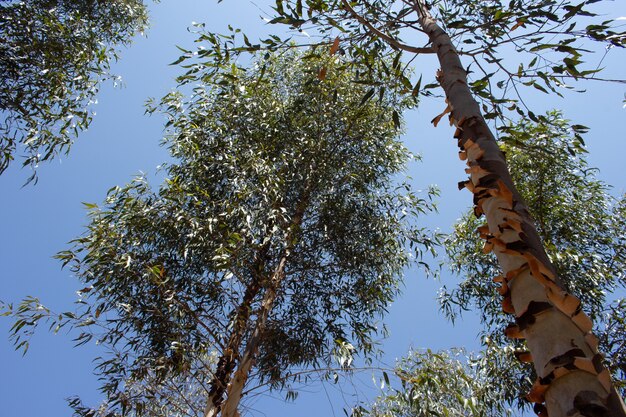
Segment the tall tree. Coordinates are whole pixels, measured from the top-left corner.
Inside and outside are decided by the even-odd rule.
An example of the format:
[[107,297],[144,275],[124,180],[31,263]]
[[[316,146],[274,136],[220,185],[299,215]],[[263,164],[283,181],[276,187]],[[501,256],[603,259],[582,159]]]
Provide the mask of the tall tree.
[[2,114],[0,121],[0,174],[5,171],[18,152],[26,154],[22,165],[34,168],[41,162],[68,151],[77,134],[88,127],[92,117],[90,108],[101,82],[109,77],[109,63],[115,59],[118,48],[129,43],[134,35],[146,27],[147,13],[143,0],[104,1],[100,0],[30,0],[20,1],[0,0],[0,110]]
[[[535,219],[549,255],[560,276],[565,277],[570,291],[583,300],[586,313],[594,319],[602,350],[608,353],[606,361],[623,396],[626,371],[624,360],[626,346],[623,342],[623,300],[611,300],[613,293],[626,285],[625,275],[626,247],[623,240],[626,235],[623,212],[625,199],[617,200],[608,194],[609,187],[594,177],[596,170],[588,165],[580,133],[586,128],[577,125],[578,132],[571,131],[559,111],[546,114],[547,123],[533,123],[522,121],[505,129],[506,134],[499,138],[513,176]],[[497,261],[493,255],[482,253],[482,241],[475,231],[480,225],[471,212],[454,226],[454,233],[444,242],[449,259],[447,263],[462,279],[451,291],[444,287],[440,294],[442,309],[450,319],[455,320],[465,311],[478,311],[485,327],[481,339],[485,348],[478,354],[467,355],[464,351],[440,352],[411,352],[396,365],[395,373],[401,383],[389,388],[371,405],[357,408],[356,413],[374,416],[425,416],[429,415],[474,416],[500,416],[513,415],[516,408],[528,408],[529,402],[519,393],[529,390],[535,374],[530,367],[517,361],[515,356],[525,357],[524,343],[513,343],[501,334],[508,320],[497,292],[502,286],[490,278],[498,274]]]
[[399,112],[412,102],[392,90],[364,101],[359,70],[325,49],[304,54],[295,51],[255,58],[251,70],[228,66],[209,76],[201,71],[193,75],[196,84],[190,99],[177,92],[164,97],[159,107],[168,115],[169,134],[166,143],[176,161],[167,167],[167,178],[157,193],[141,178],[125,187],[112,189],[102,209],[92,206],[87,234],[76,240],[74,249],[59,254],[84,284],[78,312],[58,317],[46,313],[35,299],[16,307],[15,337],[18,347],[37,322],[47,318],[56,326],[72,325],[86,330],[77,337],[78,344],[95,338],[112,352],[97,364],[107,401],[96,411],[84,406],[77,400],[72,403],[79,415],[238,415],[239,403],[250,378],[278,389],[289,383],[293,366],[308,367],[328,363],[335,354],[373,354],[378,320],[397,291],[402,270],[434,242],[417,223],[416,216],[431,209],[430,195],[416,195],[407,184],[394,182],[411,156],[398,139]]
[[[623,304],[622,300],[615,300],[615,291],[625,287],[626,251],[624,240],[626,229],[622,212],[626,199],[617,200],[608,193],[610,187],[595,177],[595,169],[588,165],[580,132],[585,130],[585,126],[577,126],[578,132],[570,130],[559,112],[551,112],[546,115],[547,122],[535,124],[524,121],[507,127],[500,139],[515,181],[537,223],[539,233],[546,245],[548,255],[571,293],[584,301],[583,308],[596,324],[594,331],[600,338],[602,350],[608,353],[607,360],[618,385],[623,388],[626,369],[623,359],[626,347],[619,344],[619,336],[615,334],[614,326],[619,326],[622,316],[616,306]],[[496,257],[482,253],[482,245],[475,231],[479,224],[469,213],[454,227],[454,231],[445,244],[452,270],[462,275],[460,284],[451,290],[443,289],[440,299],[443,310],[449,318],[456,319],[464,310],[477,309],[485,326],[484,337],[506,347],[508,343],[499,331],[505,326],[506,316],[501,310],[510,308],[499,301],[494,291],[503,288],[489,278],[497,275],[498,267]],[[616,336],[615,342],[609,341]]]
[[[391,50],[404,51],[415,54],[435,53],[440,66],[436,78],[446,97],[445,111],[433,120],[435,126],[446,113],[455,129],[454,138],[458,140],[461,159],[467,162],[470,178],[460,186],[473,192],[476,216],[485,215],[487,223],[481,230],[486,250],[496,253],[501,272],[499,278],[505,290],[506,304],[516,320],[505,332],[511,338],[526,339],[538,377],[530,395],[541,410],[546,408],[553,417],[588,414],[626,416],[625,406],[612,384],[609,373],[601,364],[597,337],[592,334],[592,322],[581,309],[579,299],[566,291],[567,287],[550,261],[527,207],[512,181],[504,155],[500,150],[487,120],[504,118],[508,110],[535,120],[541,120],[525,104],[518,91],[525,86],[558,94],[567,81],[596,76],[597,68],[582,69],[582,57],[586,52],[580,40],[603,42],[609,48],[625,46],[626,34],[615,30],[610,21],[593,21],[583,28],[579,27],[583,18],[596,16],[586,8],[597,1],[514,0],[507,3],[499,1],[452,1],[431,3],[421,0],[378,0],[364,1],[334,0],[304,1],[298,0],[277,0],[273,23],[286,24],[297,30],[316,29],[323,34],[337,32],[342,48],[353,58],[372,65]],[[215,66],[224,61],[224,45],[232,52],[261,49],[244,38],[245,46],[237,47],[233,37],[219,38],[213,35],[215,49],[204,54]],[[421,91],[421,78],[414,87],[399,65],[382,69],[405,83],[408,90]],[[513,51],[520,57],[530,59],[527,65],[509,67],[501,56],[505,50]],[[467,56],[483,77],[469,81],[467,68],[461,61],[461,55]],[[275,48],[281,45],[280,39],[270,38],[263,42],[264,47]],[[423,45],[414,43],[412,35],[423,35]]]

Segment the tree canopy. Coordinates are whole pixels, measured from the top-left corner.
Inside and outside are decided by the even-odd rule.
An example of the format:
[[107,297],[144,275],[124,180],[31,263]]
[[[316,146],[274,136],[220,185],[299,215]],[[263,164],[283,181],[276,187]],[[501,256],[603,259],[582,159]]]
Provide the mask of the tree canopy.
[[147,11],[144,2],[139,0],[104,1],[100,0],[36,0],[14,1],[2,0],[0,4],[0,110],[2,114],[0,121],[0,175],[19,154],[24,154],[23,165],[35,168],[42,161],[48,160],[59,154],[68,152],[74,137],[89,126],[93,113],[90,107],[95,101],[100,83],[113,75],[109,73],[110,62],[116,58],[119,47],[130,43],[134,35],[144,29],[147,23]]
[[[103,208],[91,205],[88,233],[74,241],[75,247],[58,255],[84,284],[78,310],[58,318],[44,314],[37,300],[28,300],[17,309],[16,344],[27,342],[26,335],[40,319],[51,319],[55,325],[81,327],[78,344],[94,339],[111,350],[97,365],[107,400],[99,412],[103,415],[171,415],[173,404],[183,408],[182,415],[196,413],[204,408],[204,401],[229,382],[236,367],[241,367],[249,352],[254,362],[252,379],[279,388],[289,383],[292,367],[322,366],[338,355],[372,355],[381,316],[397,292],[402,270],[436,242],[415,220],[418,216],[432,209],[431,194],[417,195],[406,182],[395,183],[411,156],[398,139],[398,113],[411,102],[392,90],[364,101],[359,70],[325,49],[257,57],[248,71],[229,66],[210,78],[196,75],[204,83],[195,87],[189,98],[178,92],[167,95],[158,106],[167,114],[169,134],[165,142],[176,161],[165,168],[167,178],[157,192],[142,178],[110,191]],[[81,415],[101,415],[77,401],[72,404]]]

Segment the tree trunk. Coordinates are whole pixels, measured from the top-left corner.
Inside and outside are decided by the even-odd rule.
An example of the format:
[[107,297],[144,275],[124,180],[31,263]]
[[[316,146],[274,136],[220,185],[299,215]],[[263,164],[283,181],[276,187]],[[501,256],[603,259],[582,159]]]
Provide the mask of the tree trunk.
[[[308,206],[313,186],[312,176],[315,171],[315,163],[312,162],[307,180],[299,200],[296,205],[293,216],[286,237],[286,246],[277,266],[269,279],[264,284],[262,271],[258,271],[259,280],[255,279],[253,288],[248,287],[241,306],[238,311],[245,314],[245,323],[247,324],[253,299],[247,295],[257,295],[262,287],[266,286],[264,295],[259,308],[253,332],[246,344],[245,352],[239,361],[239,365],[231,382],[231,377],[238,358],[245,326],[231,333],[227,350],[231,346],[230,341],[235,340],[230,351],[225,350],[218,365],[218,369],[211,384],[211,389],[204,417],[217,417],[220,412],[222,417],[239,417],[238,408],[246,382],[254,365],[269,315],[272,309],[279,289],[285,274],[285,268],[289,257],[295,245],[295,239],[299,232],[305,212]],[[270,249],[266,245],[265,254]],[[224,401],[224,393],[228,394]]]
[[507,327],[506,334],[514,338],[526,339],[538,378],[527,398],[536,403],[535,410],[543,416],[546,409],[551,417],[580,416],[626,416],[624,405],[612,384],[609,372],[602,364],[602,356],[597,352],[598,340],[591,332],[592,322],[581,310],[579,300],[564,290],[544,250],[543,245],[525,205],[511,179],[504,156],[484,119],[467,83],[467,74],[449,37],[430,14],[424,0],[413,0],[413,6],[418,14],[420,26],[428,36],[441,66],[436,76],[446,94],[451,123],[457,127],[454,137],[458,140],[461,160],[467,160],[469,180],[459,184],[473,192],[476,216],[485,214],[488,224],[478,229],[485,241],[485,250],[495,252],[504,275],[493,279],[501,284],[504,311],[514,314],[516,323]]
[[[246,289],[241,304],[237,307],[233,327],[226,345],[218,362],[216,370],[210,383],[210,387],[206,408],[205,406],[204,417],[216,417],[219,413],[223,401],[223,397],[236,364],[237,358],[248,323],[253,302],[261,288],[261,281],[260,277],[261,271],[252,274],[252,281]],[[263,249],[261,249],[257,258],[256,266],[262,265],[263,261]]]
[[238,408],[246,382],[254,365],[260,344],[266,327],[267,319],[273,307],[277,295],[277,291],[284,276],[284,270],[288,254],[282,258],[278,267],[270,281],[263,298],[261,305],[257,314],[257,318],[254,331],[247,343],[246,348],[238,367],[231,382],[228,387],[227,398],[222,407],[222,417],[239,417]]

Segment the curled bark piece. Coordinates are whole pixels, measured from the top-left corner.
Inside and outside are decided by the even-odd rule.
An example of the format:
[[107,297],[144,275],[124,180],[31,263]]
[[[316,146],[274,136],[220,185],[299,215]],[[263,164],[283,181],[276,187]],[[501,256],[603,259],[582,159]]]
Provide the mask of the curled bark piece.
[[497,188],[497,181],[499,178],[499,176],[495,174],[489,174],[480,178],[480,179],[476,185],[483,188],[488,189],[493,188]]
[[605,390],[610,393],[612,390],[611,376],[609,371],[605,368],[597,376],[599,381]]
[[498,226],[502,229],[510,229],[515,231],[519,233],[523,232],[522,222],[518,220],[512,219],[511,219],[507,217],[504,218],[505,222]]
[[580,310],[580,300],[576,297],[562,290],[557,292],[551,289],[549,289],[546,294],[549,300],[562,312],[570,317],[572,317],[577,314]]
[[489,173],[488,171],[476,164],[477,165],[472,165],[465,169],[466,174],[481,176],[488,175]]
[[514,354],[519,361],[523,363],[532,363],[532,356],[530,352],[528,351],[515,351]]
[[508,296],[503,298],[501,305],[502,305],[502,310],[506,313],[511,314],[515,314],[515,310],[510,296]]
[[505,276],[507,280],[508,281],[512,280],[520,274],[528,270],[530,268],[529,267],[528,263],[524,264],[518,268],[508,271]]
[[517,324],[513,323],[511,323],[506,327],[504,331],[505,335],[506,336],[513,339],[525,339],[525,337],[522,332],[520,328]]
[[502,198],[509,204],[513,207],[513,194],[509,189],[504,183],[502,180],[498,180],[497,183],[498,187],[499,195]]
[[568,369],[575,369],[575,363],[576,359],[581,357],[584,358],[586,353],[579,348],[572,348],[566,352],[553,358],[549,362],[549,364],[555,366],[557,370],[557,368],[562,367]]
[[550,385],[546,384],[543,384],[539,378],[536,380],[526,398],[531,402],[538,403],[543,403],[545,399],[545,393]]
[[595,354],[596,352],[597,354],[599,345],[599,340],[597,336],[596,336],[592,333],[587,333],[584,337],[585,340]]
[[493,237],[490,232],[489,229],[488,225],[484,225],[477,228],[477,232],[478,232],[480,237],[484,239],[489,239],[487,238]]
[[516,322],[520,329],[524,330],[531,325],[534,324],[538,315],[549,310],[553,308],[551,304],[546,302],[530,301],[524,311],[520,311],[516,318]]
[[[582,311],[581,311],[571,318],[572,320],[581,331],[586,334],[592,332],[593,324],[590,318]],[[597,346],[596,349],[597,351]]]
[[507,283],[506,280],[502,279],[501,281],[497,281],[501,284],[499,288],[498,287],[498,292],[503,296],[507,296],[509,293],[509,288]]
[[574,365],[577,369],[585,371],[593,374],[596,375],[599,373],[594,363],[593,359],[591,359],[584,357],[578,357],[574,359]]
[[473,193],[475,189],[474,185],[470,179],[464,181],[458,182],[458,189],[461,190],[464,188],[466,188],[471,192]]
[[459,151],[458,154],[461,161],[465,161],[467,158],[467,152],[465,151]]
[[471,139],[468,138],[463,141],[459,141],[460,143],[460,145],[459,145],[463,150],[468,151],[478,147],[477,143]]

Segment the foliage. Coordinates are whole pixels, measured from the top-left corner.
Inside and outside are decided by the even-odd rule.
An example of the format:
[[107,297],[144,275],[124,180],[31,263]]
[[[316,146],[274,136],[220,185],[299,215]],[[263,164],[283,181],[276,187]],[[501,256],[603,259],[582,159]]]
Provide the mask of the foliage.
[[[468,69],[469,85],[481,106],[486,119],[495,121],[498,126],[506,126],[508,120],[526,117],[536,122],[545,120],[541,114],[528,107],[524,101],[525,91],[562,95],[563,89],[573,89],[573,82],[584,79],[603,80],[599,74],[604,55],[626,46],[626,34],[620,22],[604,18],[594,7],[598,0],[565,1],[549,0],[478,1],[454,0],[428,2],[430,12],[451,38]],[[416,79],[406,69],[416,56],[433,52],[419,25],[415,1],[371,0],[358,2],[345,0],[277,0],[268,20],[272,24],[288,25],[296,37],[304,32],[321,37],[318,43],[324,43],[336,36],[342,52],[352,60],[368,68],[372,74],[394,78],[415,95],[433,95],[438,82],[422,82],[423,74]],[[214,46],[203,53],[217,62],[224,62],[245,51],[283,48],[286,41],[275,34],[254,44],[244,35],[237,39],[239,30],[234,30],[228,35],[211,34]],[[382,56],[400,64],[393,67],[378,64]],[[602,54],[592,64],[594,50]],[[622,79],[604,81],[626,82]],[[379,87],[372,78],[372,86]]]
[[[579,125],[574,132],[568,128],[568,123],[558,111],[546,114],[547,123],[536,124],[526,121],[506,127],[502,147],[506,154],[513,178],[527,203],[552,262],[567,289],[582,300],[585,311],[597,324],[596,330],[602,341],[601,350],[610,354],[607,358],[617,381],[623,380],[625,370],[622,358],[626,352],[616,330],[622,327],[623,301],[610,306],[615,290],[625,288],[626,248],[624,238],[626,234],[623,212],[626,199],[617,200],[610,196],[609,187],[595,176],[596,170],[589,167],[585,155],[586,151],[580,134],[587,129]],[[444,287],[439,297],[442,309],[452,321],[466,310],[475,309],[480,315],[487,336],[505,347],[509,342],[501,331],[512,318],[502,312],[501,300],[491,279],[500,272],[495,257],[482,252],[482,243],[475,231],[481,223],[471,214],[466,214],[454,227],[454,231],[445,243],[450,265],[453,271],[463,277],[457,287],[450,290]]]
[[[254,317],[269,283],[267,277],[286,260],[285,273],[261,343],[255,375],[257,381],[279,388],[288,383],[292,366],[318,366],[331,360],[335,349],[351,345],[352,352],[367,356],[373,354],[378,320],[397,292],[402,270],[437,242],[415,222],[417,216],[432,209],[431,196],[416,195],[407,184],[394,182],[412,156],[397,139],[397,114],[409,103],[393,91],[364,101],[358,70],[324,51],[312,50],[303,55],[296,51],[256,58],[250,71],[228,66],[208,77],[198,72],[191,99],[178,92],[167,95],[158,107],[166,113],[169,134],[165,142],[176,162],[166,167],[167,177],[160,189],[154,192],[143,177],[110,191],[103,208],[88,204],[90,220],[87,233],[74,241],[74,248],[57,255],[82,281],[78,312],[57,317],[46,315],[53,325],[80,327],[78,345],[93,339],[110,351],[96,364],[107,400],[99,413],[73,402],[78,415],[172,415],[174,405],[181,407],[180,416],[201,410],[204,404],[186,400],[184,392],[203,393],[230,334],[238,306],[249,307]],[[19,306],[14,337],[18,346],[38,322],[39,302]],[[244,329],[248,337],[254,328],[249,322]]]
[[495,345],[490,345],[479,355],[469,355],[463,350],[433,352],[429,350],[424,352],[412,351],[396,365],[395,373],[401,383],[399,388],[388,387],[371,406],[357,408],[352,412],[354,417],[368,416],[375,417],[415,417],[438,416],[462,417],[507,416],[515,415],[509,405],[513,403],[519,390],[523,389],[528,381],[519,381],[516,371],[520,365],[510,348],[501,349]]
[[109,77],[109,63],[116,58],[117,48],[130,42],[134,34],[144,29],[147,23],[146,8],[142,0],[105,1],[101,0],[35,0],[15,1],[1,0],[0,6],[0,109],[2,116],[0,127],[0,174],[7,168],[17,152],[25,152],[23,164],[36,168],[38,163],[68,151],[73,140],[80,131],[88,127],[92,117],[89,107],[94,101],[100,83]]

